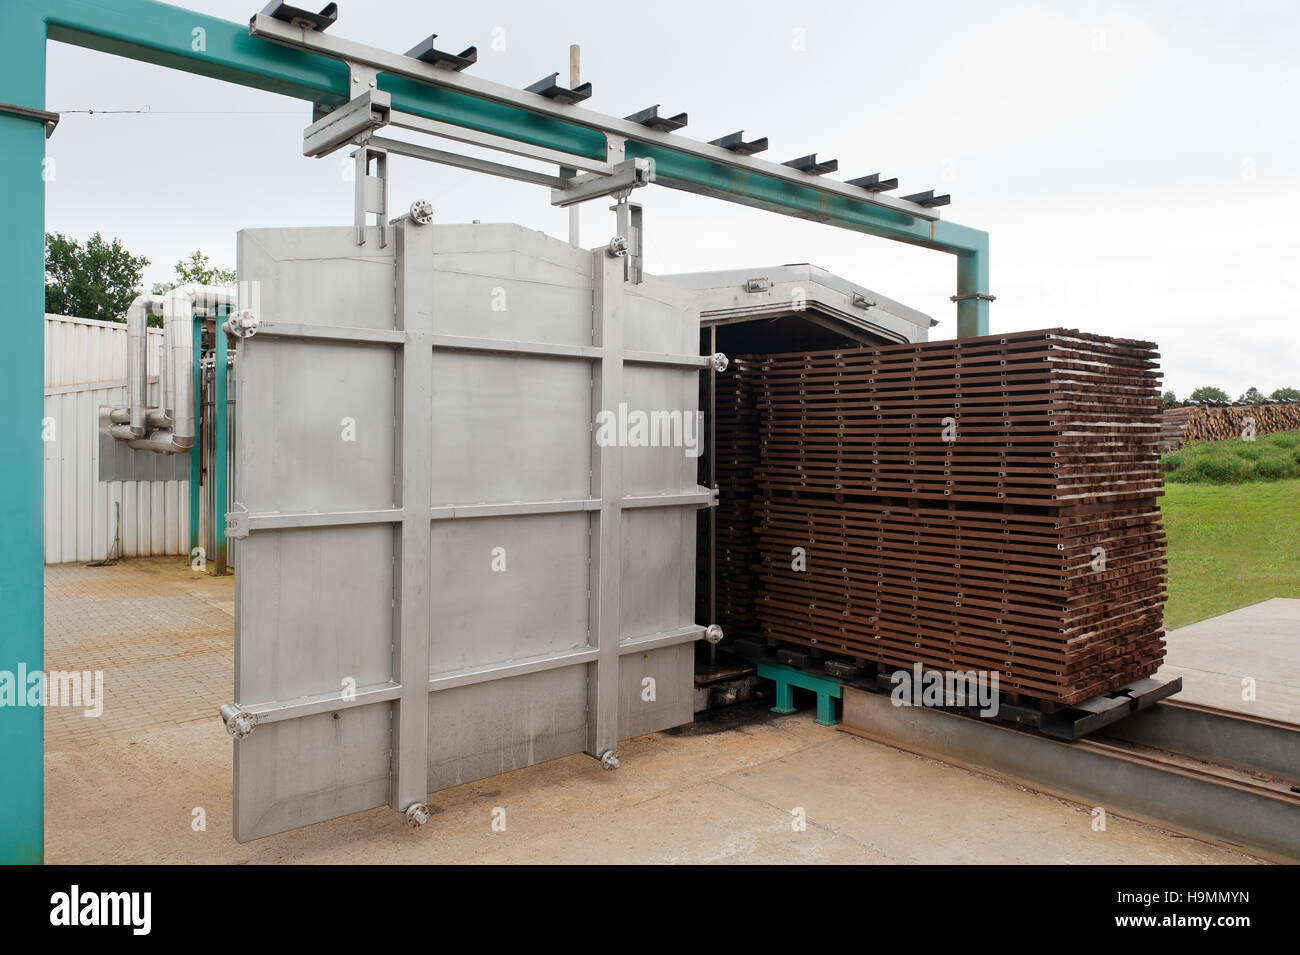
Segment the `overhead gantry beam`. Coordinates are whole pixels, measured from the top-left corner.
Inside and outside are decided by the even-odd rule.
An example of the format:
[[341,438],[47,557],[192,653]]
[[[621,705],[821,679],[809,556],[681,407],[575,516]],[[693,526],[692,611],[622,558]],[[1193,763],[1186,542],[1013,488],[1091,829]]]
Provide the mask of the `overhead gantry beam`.
[[[325,33],[301,29],[260,14],[247,26],[149,0],[116,0],[111,4],[91,0],[10,0],[9,4],[44,17],[48,38],[335,107],[351,99],[349,70],[340,57],[362,62],[379,71],[377,87],[391,94],[393,109],[471,130],[604,161],[647,157],[655,162],[655,183],[951,254],[957,257],[958,338],[988,333],[988,236],[985,232],[941,220],[932,208],[704,143],[459,72],[439,68],[414,57],[379,50]],[[610,134],[626,140],[626,153],[615,158],[606,154]]]

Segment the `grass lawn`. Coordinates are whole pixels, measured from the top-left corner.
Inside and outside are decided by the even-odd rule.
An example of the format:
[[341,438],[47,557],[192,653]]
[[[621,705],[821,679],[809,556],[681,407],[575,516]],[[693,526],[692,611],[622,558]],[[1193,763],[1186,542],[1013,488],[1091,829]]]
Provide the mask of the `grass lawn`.
[[1179,450],[1166,453],[1160,460],[1167,484],[1225,484],[1256,481],[1267,481],[1300,477],[1300,430],[1291,430],[1260,436],[1250,441],[1236,439],[1189,443]]
[[1169,596],[1164,617],[1167,630],[1278,596],[1300,598],[1300,479],[1225,484],[1167,483],[1161,505],[1168,539]]

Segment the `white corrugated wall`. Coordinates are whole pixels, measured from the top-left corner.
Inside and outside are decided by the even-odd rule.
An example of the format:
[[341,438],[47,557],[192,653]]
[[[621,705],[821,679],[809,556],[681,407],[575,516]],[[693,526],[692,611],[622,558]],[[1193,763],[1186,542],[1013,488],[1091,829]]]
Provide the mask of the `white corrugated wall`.
[[[127,557],[186,553],[189,524],[189,481],[98,482],[98,411],[99,405],[126,406],[127,327],[122,324],[46,314],[44,425],[45,442],[44,473],[45,563],[86,562],[106,558],[120,513],[120,556]],[[157,404],[157,375],[162,363],[163,331],[151,328],[149,332],[149,402]]]

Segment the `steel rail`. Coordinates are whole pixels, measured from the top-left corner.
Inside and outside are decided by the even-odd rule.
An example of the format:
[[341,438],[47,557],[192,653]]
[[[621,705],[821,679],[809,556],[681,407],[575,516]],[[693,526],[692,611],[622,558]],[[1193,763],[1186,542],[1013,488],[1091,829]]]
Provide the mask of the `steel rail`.
[[[1004,778],[1034,790],[1082,803],[1104,811],[1238,848],[1278,862],[1300,862],[1300,794],[1270,787],[1268,783],[1216,771],[1214,764],[1197,768],[1160,753],[1140,753],[1092,738],[1067,742],[1009,725],[936,708],[894,706],[888,694],[845,686],[843,731],[966,769]],[[1170,706],[1165,701],[1143,712]]]

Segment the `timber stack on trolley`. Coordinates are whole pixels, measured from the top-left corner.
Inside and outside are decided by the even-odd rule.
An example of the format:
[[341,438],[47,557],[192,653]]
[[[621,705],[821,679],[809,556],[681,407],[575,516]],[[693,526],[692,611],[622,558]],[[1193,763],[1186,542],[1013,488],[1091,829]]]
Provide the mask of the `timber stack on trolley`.
[[1115,690],[1156,671],[1164,654],[1165,540],[1156,498],[1163,492],[1157,450],[1160,430],[1158,355],[1153,344],[1055,329],[953,341],[762,356],[747,360],[737,374],[751,377],[761,436],[753,506],[761,579],[756,612],[766,641],[891,667],[998,673],[1001,690],[1012,700],[1032,699],[1048,711]]
[[[716,618],[726,634],[740,634],[756,629],[755,602],[759,586],[757,573],[758,555],[753,529],[756,522],[755,499],[757,494],[756,471],[759,459],[759,427],[753,392],[753,357],[743,355],[731,357],[730,372],[716,376],[716,471],[719,494],[716,515],[717,528],[715,573],[716,577],[717,609]],[[700,534],[698,539],[702,548],[707,546],[707,534]],[[707,568],[707,558],[701,558],[697,566]],[[700,407],[709,406],[704,398]],[[703,587],[696,590],[703,596]]]

